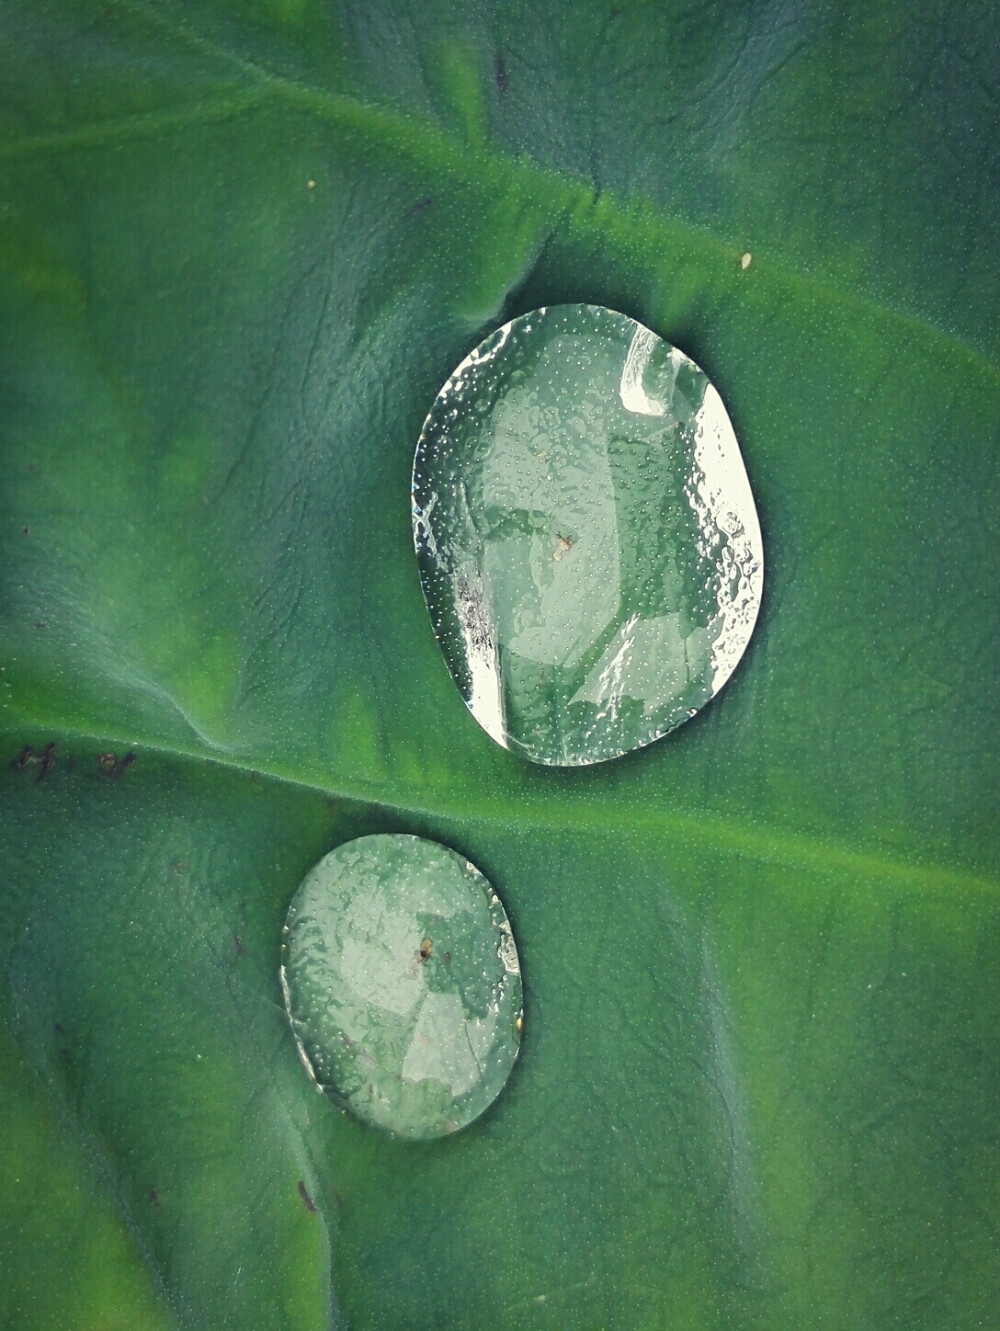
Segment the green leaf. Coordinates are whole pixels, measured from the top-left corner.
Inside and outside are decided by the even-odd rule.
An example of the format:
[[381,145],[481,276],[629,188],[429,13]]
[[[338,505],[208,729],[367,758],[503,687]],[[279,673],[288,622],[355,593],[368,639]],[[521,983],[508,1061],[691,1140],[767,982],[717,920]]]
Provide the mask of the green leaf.
[[[1000,181],[996,16],[977,6],[671,4],[551,6],[200,0],[11,0],[0,12],[0,687],[3,940],[0,1267],[17,1275],[1,1314],[10,1327],[589,1327],[973,1329],[996,1307],[1000,1158],[997,660]],[[552,302],[601,302],[642,321],[704,366],[731,414],[761,513],[768,575],[760,624],[734,679],[693,722],[639,754],[585,771],[534,770],[492,744],[464,708],[428,626],[410,536],[409,467],[423,417],[453,366],[502,319]],[[392,1141],[339,1114],[305,1079],[281,1006],[277,955],[286,905],[307,869],[340,841],[380,830],[431,836],[462,851],[494,882],[508,909],[525,971],[523,1054],[495,1108],[456,1138],[420,1145]]]

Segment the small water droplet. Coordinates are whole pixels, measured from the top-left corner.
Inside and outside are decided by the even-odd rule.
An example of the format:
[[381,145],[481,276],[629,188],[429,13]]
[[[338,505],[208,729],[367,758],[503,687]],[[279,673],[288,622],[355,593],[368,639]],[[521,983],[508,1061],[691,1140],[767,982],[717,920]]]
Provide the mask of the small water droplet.
[[474,717],[497,742],[540,764],[570,766],[601,762],[652,742],[692,717],[727,682],[749,642],[760,605],[763,580],[762,542],[754,500],[733,429],[718,393],[695,362],[636,321],[597,305],[544,308],[506,324],[472,351],[438,395],[417,444],[413,477],[414,539],[426,603],[451,673]]
[[284,934],[281,975],[286,1007],[304,1065],[324,1092],[363,1121],[405,1138],[426,1139],[448,1134],[478,1118],[502,1090],[519,1051],[522,990],[519,963],[507,915],[493,888],[467,860],[445,846],[409,835],[375,835],[349,842],[327,855],[306,875],[289,908]]

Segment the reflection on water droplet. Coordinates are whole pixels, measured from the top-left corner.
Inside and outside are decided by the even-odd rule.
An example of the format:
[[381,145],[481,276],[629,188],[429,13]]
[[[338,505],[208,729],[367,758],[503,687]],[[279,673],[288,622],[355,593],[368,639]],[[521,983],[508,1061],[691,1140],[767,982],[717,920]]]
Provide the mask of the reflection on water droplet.
[[694,715],[728,680],[750,639],[761,601],[764,557],[756,508],[735,435],[718,393],[695,363],[642,325],[602,306],[574,305],[541,309],[503,326],[471,352],[439,394],[418,440],[413,473],[413,530],[424,595],[450,670],[475,718],[497,742],[539,763],[570,766],[599,762],[648,744]]
[[472,864],[445,846],[409,835],[376,835],[349,842],[324,857],[305,878],[289,907],[283,943],[281,977],[287,1011],[306,1067],[325,1092],[364,1121],[411,1140],[439,1137],[469,1124],[491,1104],[506,1083],[520,1046],[522,986],[516,949],[506,913],[491,886]]

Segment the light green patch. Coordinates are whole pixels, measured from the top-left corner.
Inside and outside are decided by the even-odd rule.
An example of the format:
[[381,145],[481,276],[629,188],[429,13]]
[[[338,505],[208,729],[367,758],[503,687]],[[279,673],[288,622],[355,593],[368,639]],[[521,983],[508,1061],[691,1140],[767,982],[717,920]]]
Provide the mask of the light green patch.
[[441,103],[445,120],[469,146],[479,146],[485,143],[488,126],[488,113],[486,101],[486,73],[480,53],[469,43],[460,39],[454,39],[442,43],[432,64],[432,85]]
[[179,1325],[164,1305],[128,1223],[113,1199],[106,1180],[99,1180],[93,1160],[74,1137],[5,1030],[0,1029],[0,1196],[0,1264],[4,1272],[0,1296],[0,1323],[18,1331],[108,1331],[125,1326],[136,1331],[171,1331]]
[[78,274],[61,261],[38,234],[15,217],[0,212],[0,278],[10,283],[21,296],[44,302],[55,302],[68,307],[77,317],[82,313],[86,298],[86,289]]

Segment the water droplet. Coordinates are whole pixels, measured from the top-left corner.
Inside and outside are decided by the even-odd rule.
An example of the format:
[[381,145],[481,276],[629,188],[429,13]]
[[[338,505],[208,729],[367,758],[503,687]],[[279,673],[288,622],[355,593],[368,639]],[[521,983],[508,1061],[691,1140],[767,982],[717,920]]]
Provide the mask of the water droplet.
[[762,541],[754,500],[732,425],[716,390],[696,363],[636,321],[601,306],[571,305],[539,310],[504,325],[472,351],[437,397],[417,444],[413,480],[414,537],[425,599],[451,673],[475,718],[497,742],[540,764],[571,766],[600,762],[652,742],[692,717],[728,680],[749,642],[759,609],[763,582]]
[[330,1097],[364,1121],[409,1139],[429,1139],[457,1130],[481,1115],[503,1089],[519,1050],[522,986],[516,949],[506,913],[493,888],[470,862],[445,846],[410,835],[374,835],[346,843],[323,858],[304,879],[289,908],[284,935],[281,976],[287,1011],[307,1070]]

